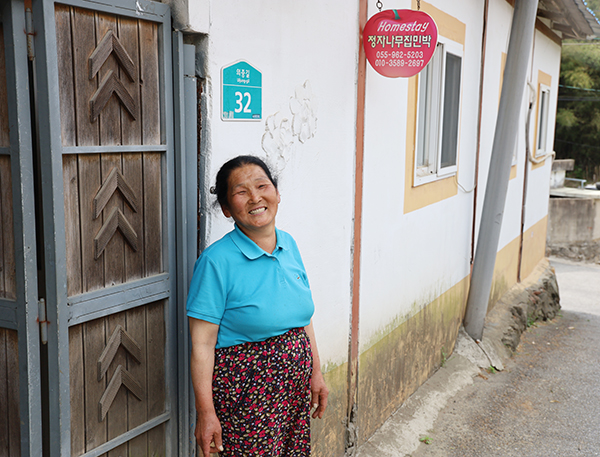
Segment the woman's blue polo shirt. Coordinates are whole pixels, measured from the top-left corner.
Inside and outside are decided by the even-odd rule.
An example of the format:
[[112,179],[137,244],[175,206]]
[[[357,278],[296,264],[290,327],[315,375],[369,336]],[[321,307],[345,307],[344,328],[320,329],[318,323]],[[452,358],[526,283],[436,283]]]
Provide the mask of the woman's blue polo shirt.
[[247,342],[255,342],[286,333],[289,329],[307,326],[314,312],[314,306],[307,276],[295,240],[286,232],[276,229],[277,243],[272,254],[267,253],[244,234],[236,225],[233,230],[204,250],[196,262],[187,300],[187,316],[219,325],[216,348],[226,347]]

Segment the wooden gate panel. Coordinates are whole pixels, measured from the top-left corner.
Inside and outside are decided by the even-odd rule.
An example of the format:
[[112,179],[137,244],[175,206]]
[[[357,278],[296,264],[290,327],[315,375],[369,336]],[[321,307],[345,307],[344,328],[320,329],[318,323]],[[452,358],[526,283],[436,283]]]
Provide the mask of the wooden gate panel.
[[[147,348],[148,360],[152,361],[147,372],[148,400],[148,418],[155,417],[165,411],[166,399],[166,386],[165,381],[166,377],[165,368],[165,340],[166,336],[165,315],[165,303],[161,302],[147,307],[146,323],[147,327]],[[148,432],[148,455],[165,455],[166,437],[166,427],[164,423]]]
[[[81,239],[81,268],[83,292],[89,292],[104,287],[104,258],[96,259],[95,253],[94,239],[102,227],[102,217],[94,218],[93,201],[102,183],[100,154],[78,154],[79,206],[79,221],[73,221],[65,220],[65,225],[74,224],[80,227]],[[76,272],[71,273],[73,267],[67,264],[68,278],[72,277]],[[68,259],[72,256],[67,254]],[[70,250],[69,245],[66,252]]]
[[[98,88],[97,78],[89,79],[88,59],[95,45],[95,25],[94,12],[83,9],[77,9],[77,15],[72,7],[70,13],[71,34],[73,38],[73,80],[75,99],[75,126],[64,125],[62,130],[74,127],[77,134],[76,141],[77,146],[90,145],[99,145],[99,126],[100,119],[95,122],[90,122],[89,102]],[[61,91],[69,83],[63,75],[59,74],[59,79],[64,80],[60,87]],[[62,46],[61,37],[57,37],[58,47]],[[61,92],[61,106],[66,103]],[[66,29],[66,27],[57,27],[57,31]]]
[[[105,247],[103,256],[104,266],[104,287],[108,287],[125,282],[125,274],[124,255],[125,249],[132,249],[126,245],[123,235],[115,233]],[[122,158],[121,154],[101,154],[101,173],[104,183],[110,174],[115,167],[122,174]],[[116,190],[113,194],[103,210],[101,219],[103,224],[107,224],[108,220],[114,208],[118,211],[123,212],[124,208],[124,199],[120,192]],[[97,255],[97,247],[93,253]],[[94,196],[97,197],[98,193]]]
[[[107,441],[107,420],[99,421],[98,413],[99,402],[107,386],[106,377],[102,382],[98,382],[98,359],[106,345],[105,334],[105,319],[98,319],[83,324],[83,343],[84,365],[84,373],[83,377],[85,381],[84,388],[85,408],[83,416],[85,420],[86,451],[92,450]],[[71,411],[72,415],[78,415],[77,412]],[[74,349],[70,348],[70,352]]]
[[18,342],[17,331],[6,329],[0,329],[0,456],[17,457],[21,455],[20,446],[19,394],[18,375],[19,371],[18,362]]
[[78,325],[70,328],[69,332],[70,386],[71,429],[71,456],[78,456],[84,454],[86,449],[85,401],[84,355],[83,346],[83,325]]
[[71,17],[69,7],[62,5],[57,5],[55,10],[57,42],[61,44],[57,47],[57,64],[60,77],[59,80],[59,91],[61,98],[60,108],[61,128],[61,136],[63,146],[75,146],[77,143],[77,134],[75,118],[75,97],[74,86],[73,44],[71,32]]
[[[67,237],[76,241],[67,243],[67,259],[75,259],[68,267],[68,291],[70,295],[107,287],[162,272],[161,153],[127,153],[123,154],[87,154],[65,156],[63,160],[65,189],[65,210]],[[164,412],[165,397],[164,346],[165,342],[164,307],[163,303],[147,307],[140,307],[70,328],[70,348],[72,416],[72,455],[80,455]],[[148,374],[146,367],[126,359],[124,353],[118,352],[105,378],[110,379],[119,365],[131,370],[132,376],[148,386],[151,401],[150,405],[142,404],[124,389],[119,390],[105,421],[98,422],[97,400],[106,389],[106,383],[92,383],[97,369],[97,359],[87,354],[101,353],[117,325],[129,330],[152,354],[152,375]],[[94,256],[93,239],[113,207],[121,210],[139,236],[141,245],[135,252],[117,231],[98,260]],[[101,177],[106,177],[116,166],[135,194],[146,202],[134,211],[118,191],[110,198],[97,222],[93,220],[94,214],[92,202],[101,187]],[[136,450],[129,455],[144,455],[148,449],[163,449],[165,441],[164,425],[148,432],[146,437],[136,437],[128,446]],[[124,455],[126,444],[115,449],[109,455]]]
[[[55,11],[58,46],[62,53],[59,67],[62,122],[62,146],[157,145],[162,142],[159,79],[158,25],[153,22],[117,16],[58,4]],[[68,243],[69,295],[82,293],[163,272],[162,220],[161,153],[119,153],[113,157],[104,154],[99,157],[92,154],[79,155],[77,159],[65,158],[63,162],[65,174],[69,171],[72,181],[65,180],[65,193],[77,191],[77,195],[65,195],[66,226]],[[99,187],[113,167],[118,168],[144,204],[135,211],[115,194],[103,212],[102,218],[90,219],[90,197]],[[104,253],[104,265],[100,267],[92,255],[89,237],[96,236],[113,208],[118,208],[139,238],[141,250],[131,250],[120,236],[113,236]],[[97,119],[91,120],[90,101],[100,89],[102,80],[111,73],[116,74],[133,101],[133,116],[115,94],[108,98]],[[111,34],[134,64],[134,72],[125,71],[114,51],[109,54],[99,67],[96,75],[91,78],[90,63],[107,34]],[[75,225],[68,223],[79,219],[80,223]]]
[[145,270],[146,276],[157,274],[163,271],[163,264],[162,222],[163,218],[162,211],[162,200],[161,155],[154,153],[143,153],[144,182],[144,214],[145,226],[144,236]]
[[[150,281],[145,279],[165,272],[164,199],[167,195],[163,178],[166,147],[165,140],[160,74],[159,23],[63,5],[55,5],[62,137],[64,189],[68,297],[74,297],[71,310],[74,319],[69,328],[69,349],[71,404],[71,451],[74,456],[81,455],[158,417],[163,422],[104,454],[108,457],[127,455],[164,455],[166,450],[166,387],[166,332],[165,317],[168,295],[167,274]],[[141,346],[140,362],[121,345],[114,353],[106,371],[98,381],[98,359],[105,349],[120,338],[121,331]],[[154,297],[133,305],[118,301],[122,292],[135,301],[143,291],[128,294],[129,282],[139,281],[130,287],[151,287]],[[91,304],[101,299],[101,313]],[[79,302],[86,311],[79,316]],[[119,382],[130,383],[129,387],[119,386]]]
[[0,22],[0,147],[7,147],[10,145],[9,130],[8,113],[7,88],[5,57],[4,26]]
[[11,167],[10,155],[2,154],[2,148],[7,153],[10,146],[8,112],[7,89],[5,58],[4,30],[0,22],[0,298],[16,300],[16,286],[13,219]]
[[[152,22],[128,18],[62,5],[56,5],[55,14],[59,59],[59,68],[62,142],[63,146],[130,145],[134,144],[157,145],[162,143],[160,100],[158,36],[158,25]],[[114,52],[110,53],[95,76],[90,78],[90,58],[110,30],[134,65],[134,70],[131,75],[119,63]],[[122,97],[116,93],[109,97],[105,105],[101,104],[98,117],[94,118],[91,109],[91,99],[97,100],[99,89],[111,71],[127,93]],[[131,100],[130,104],[124,103],[124,99]]]
[[[136,341],[147,341],[147,332],[146,323],[147,311],[146,307],[139,307],[126,311],[127,329],[131,336]],[[128,395],[128,429],[132,429],[145,423],[149,418],[148,408],[146,403],[137,401],[133,396]],[[138,455],[141,456],[151,455],[148,451],[148,436],[144,434],[129,441],[129,455],[134,456]],[[132,376],[139,381],[142,386],[148,386],[148,376],[146,364],[128,363],[128,369]],[[142,360],[147,360],[148,354],[147,345],[142,345]]]
[[[141,402],[123,387],[121,387],[118,392],[107,414],[106,420],[108,429],[108,441],[128,431],[128,398],[133,396],[132,401]],[[105,376],[107,381],[112,379],[115,374],[117,367],[121,366],[128,371],[130,365],[139,364],[134,360],[128,361],[129,356],[124,350],[119,349],[114,358]],[[107,317],[105,322],[106,328],[106,337],[107,341],[119,326],[127,330],[126,313],[119,313]],[[121,457],[128,454],[127,442],[111,450],[107,455],[110,457]]]
[[[163,196],[162,181],[162,153],[125,153],[121,154],[91,154],[69,155],[63,157],[63,166],[65,205],[65,215],[68,285],[69,296],[109,287],[163,272],[163,253],[162,200]],[[127,202],[120,190],[116,189],[99,216],[95,217],[94,202],[102,187],[106,185],[114,168],[122,175],[122,179],[136,199],[135,208]],[[115,231],[101,254],[97,257],[96,241],[104,227],[114,215],[114,209],[119,210],[137,238],[137,246],[132,246],[120,229]]]
[[67,273],[67,292],[69,296],[83,293],[82,257],[80,217],[78,159],[77,155],[63,155],[63,175],[65,214],[66,262],[68,266]]
[[[144,170],[143,166],[142,153],[123,153],[123,176],[133,192],[137,196],[144,196],[144,191],[143,183],[144,179]],[[125,282],[140,279],[144,277],[144,249],[133,250],[129,248],[124,248],[125,260]],[[144,217],[145,213],[141,204],[141,198],[139,198],[137,211],[133,209],[128,204],[124,204],[123,213],[138,237],[139,246],[144,246]]]
[[[112,95],[102,110],[98,119],[100,130],[100,145],[106,145],[121,144],[121,121],[120,117],[121,105],[117,97]],[[115,16],[100,13],[96,13],[95,18],[96,40],[96,48],[108,32],[112,32],[114,36],[118,36],[117,24],[117,20]],[[119,75],[119,66],[112,52],[101,66],[95,79],[97,84],[102,81],[111,74]],[[89,68],[89,58],[88,63],[84,68]]]
[[[71,411],[72,455],[77,456],[90,451],[102,444],[164,413],[166,408],[166,392],[164,362],[166,338],[165,313],[165,300],[74,326],[70,328],[71,396]],[[165,425],[162,424],[114,449],[105,455],[165,455]],[[121,385],[104,418],[99,417],[99,405],[120,365],[141,387],[142,395],[141,401],[125,386]],[[102,380],[98,380],[99,360],[115,333],[119,331],[119,325],[140,348],[140,361],[122,345],[118,347]]]
[[[141,104],[140,93],[143,87],[147,86],[148,82],[144,81],[144,85],[140,84],[140,72],[138,66],[137,70],[133,74],[133,81],[120,73],[120,79],[126,89],[133,99],[135,111],[132,118],[124,107],[120,107],[121,113],[121,144],[126,145],[131,145],[142,144],[141,137],[142,132],[140,126],[145,120],[141,116]],[[120,17],[118,20],[118,35],[122,43],[126,49],[133,62],[140,62],[139,41],[139,32],[138,21],[134,19]]]
[[0,154],[0,298],[4,298],[12,300],[16,300],[16,274],[15,263],[14,240],[13,215],[12,198],[11,162],[9,156]]
[[162,140],[160,116],[160,99],[158,95],[160,90],[159,81],[160,70],[159,65],[158,49],[157,45],[158,41],[158,28],[156,24],[140,21],[139,27],[140,53],[140,72],[142,84],[141,89],[142,129],[142,141],[144,145],[154,145],[161,144]]

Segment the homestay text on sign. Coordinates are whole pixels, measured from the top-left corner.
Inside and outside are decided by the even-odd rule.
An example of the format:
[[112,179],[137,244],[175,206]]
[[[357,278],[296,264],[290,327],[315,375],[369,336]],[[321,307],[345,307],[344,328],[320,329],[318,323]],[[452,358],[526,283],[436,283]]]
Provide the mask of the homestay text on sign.
[[418,73],[427,65],[434,53],[438,38],[437,27],[433,18],[424,12],[409,10],[387,10],[373,16],[367,23],[363,32],[363,43],[368,61],[377,72],[388,77],[409,77]]

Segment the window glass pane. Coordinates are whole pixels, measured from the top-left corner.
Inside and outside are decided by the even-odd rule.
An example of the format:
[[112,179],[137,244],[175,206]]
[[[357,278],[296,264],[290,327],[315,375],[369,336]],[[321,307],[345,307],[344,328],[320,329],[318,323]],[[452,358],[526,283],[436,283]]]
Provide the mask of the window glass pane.
[[442,131],[441,158],[441,168],[455,166],[457,162],[457,150],[460,96],[461,62],[461,57],[448,53],[446,56],[446,74],[444,94],[444,99]]
[[430,97],[431,90],[430,89],[431,72],[433,67],[432,60],[419,75],[418,81],[419,87],[419,106],[418,108],[419,112],[417,122],[417,167],[428,166],[427,154],[425,152],[427,148],[426,144],[429,131],[431,102]]
[[417,157],[416,162],[417,168],[422,168],[421,172],[430,173],[436,172],[432,168],[437,162],[436,157],[438,141],[440,111],[440,93],[442,66],[444,51],[444,44],[438,43],[434,54],[430,62],[419,75],[419,82],[417,130]]
[[549,92],[545,90],[540,93],[540,112],[539,117],[538,140],[538,150],[546,150],[547,123],[547,112],[548,100]]

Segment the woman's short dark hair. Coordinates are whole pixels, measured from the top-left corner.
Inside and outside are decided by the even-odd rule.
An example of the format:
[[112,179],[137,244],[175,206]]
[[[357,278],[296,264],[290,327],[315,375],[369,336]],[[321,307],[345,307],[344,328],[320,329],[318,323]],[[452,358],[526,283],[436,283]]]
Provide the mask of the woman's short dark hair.
[[211,193],[216,194],[217,199],[217,203],[226,208],[228,207],[228,181],[232,171],[246,165],[256,165],[260,167],[277,190],[277,179],[272,174],[269,168],[263,160],[255,156],[249,155],[240,155],[228,161],[222,165],[216,176],[216,183],[214,187],[210,189]]

